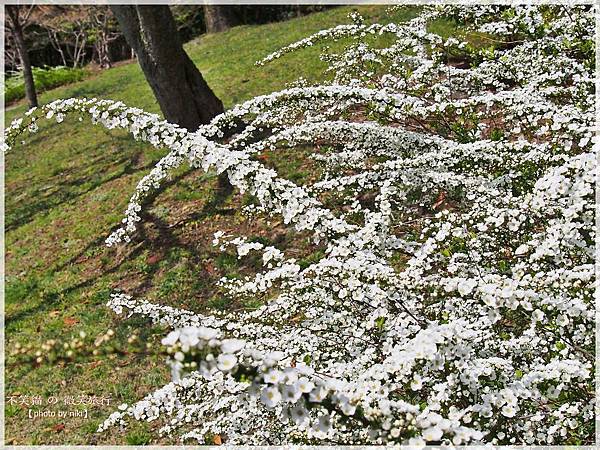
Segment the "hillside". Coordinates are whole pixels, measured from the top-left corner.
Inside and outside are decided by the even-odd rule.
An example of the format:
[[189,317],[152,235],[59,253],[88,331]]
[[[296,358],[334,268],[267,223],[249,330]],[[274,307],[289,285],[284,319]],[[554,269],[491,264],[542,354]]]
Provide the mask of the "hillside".
[[[159,119],[157,104],[134,60],[41,95],[42,107],[26,113],[23,103],[8,108],[5,135],[5,238],[6,432],[8,444],[164,444],[269,445],[295,443],[398,445],[593,445],[596,366],[595,243],[595,51],[596,11],[588,5],[451,5],[436,8],[360,6],[364,21],[349,6],[266,26],[245,26],[191,40],[185,47],[228,110],[192,135]],[[224,170],[235,189],[227,189],[216,175]]]
[[[165,152],[137,143],[125,135],[69,120],[59,125],[43,125],[40,131],[6,156],[5,186],[6,272],[5,299],[7,354],[18,343],[40,344],[49,339],[65,339],[83,332],[93,339],[111,329],[116,330],[115,345],[120,346],[126,334],[125,327],[104,306],[111,292],[118,288],[128,293],[195,310],[206,308],[253,308],[252,303],[231,306],[214,285],[221,276],[234,276],[250,269],[239,264],[234,254],[221,254],[210,246],[215,229],[237,229],[266,241],[286,241],[286,229],[280,224],[272,227],[248,222],[238,211],[246,199],[236,194],[224,200],[217,195],[214,175],[182,172],[157,200],[143,232],[147,240],[123,249],[106,249],[103,239],[118,225],[135,184]],[[8,444],[149,444],[148,428],[134,427],[124,435],[94,435],[97,425],[122,402],[135,400],[165,383],[170,376],[160,357],[137,357],[130,354],[120,356],[116,362],[104,363],[101,359],[66,365],[35,367],[15,366],[8,357],[6,373],[6,395],[39,395],[43,399],[85,395],[110,396],[110,406],[64,406],[67,410],[88,409],[89,418],[37,418],[25,429],[28,406],[8,403],[6,407],[6,436]],[[264,67],[255,67],[253,63],[276,49],[323,28],[347,21],[348,6],[278,24],[238,27],[222,34],[203,36],[187,45],[187,50],[226,108],[257,95],[278,90],[302,76],[312,81],[322,79],[325,65],[318,59],[319,47],[301,51]],[[137,64],[129,63],[107,70],[83,81],[41,94],[40,104],[59,98],[94,97],[119,100],[152,112],[160,112]],[[269,163],[296,182],[312,175],[301,154],[283,153],[279,156],[268,155]],[[384,6],[366,6],[357,8],[370,21],[384,16]],[[141,338],[156,343],[163,330],[137,323],[143,331]],[[320,250],[308,247],[295,249],[301,262]],[[22,103],[5,114],[7,123],[27,110]],[[407,9],[395,12],[396,19],[414,13]]]

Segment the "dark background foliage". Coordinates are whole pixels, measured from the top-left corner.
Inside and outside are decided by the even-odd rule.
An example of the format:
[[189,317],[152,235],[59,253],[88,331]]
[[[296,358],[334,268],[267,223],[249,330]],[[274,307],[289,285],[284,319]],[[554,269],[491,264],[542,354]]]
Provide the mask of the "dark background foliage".
[[[109,66],[119,61],[129,59],[134,56],[107,5],[83,6],[38,5],[32,13],[29,24],[25,29],[25,37],[29,52],[32,66],[37,67],[64,65],[70,67],[80,67],[90,63],[102,66]],[[290,19],[332,7],[321,5],[233,5],[225,7],[239,25],[262,24]],[[200,5],[175,5],[172,9],[182,41],[186,42],[207,32],[204,7]],[[8,73],[19,70],[19,62],[14,43],[10,33],[5,33],[6,69]],[[102,56],[100,47],[104,38],[107,54]]]

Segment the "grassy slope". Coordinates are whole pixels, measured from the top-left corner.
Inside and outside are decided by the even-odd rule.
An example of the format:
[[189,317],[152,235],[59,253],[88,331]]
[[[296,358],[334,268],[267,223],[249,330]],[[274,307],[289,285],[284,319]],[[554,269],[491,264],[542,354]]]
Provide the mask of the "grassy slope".
[[[8,351],[17,342],[40,342],[52,338],[66,338],[82,331],[94,336],[114,327],[121,342],[129,325],[143,325],[142,321],[119,321],[104,306],[111,291],[118,289],[155,300],[199,310],[203,307],[227,308],[228,304],[214,288],[214,281],[221,276],[245,272],[232,255],[219,255],[210,248],[210,238],[216,229],[232,229],[269,240],[285,241],[290,235],[283,227],[248,224],[236,210],[245,199],[235,196],[216,208],[212,203],[216,187],[212,176],[187,175],[161,195],[152,212],[150,223],[144,228],[146,239],[125,249],[109,250],[103,246],[104,237],[118,224],[134,186],[165,151],[149,149],[124,135],[68,121],[60,125],[42,125],[40,132],[6,156],[6,326]],[[89,362],[64,366],[31,368],[9,366],[6,373],[6,393],[43,396],[91,394],[112,396],[111,406],[89,408],[89,419],[26,419],[27,408],[9,405],[6,409],[7,443],[21,444],[150,443],[149,426],[136,426],[123,434],[94,435],[95,427],[123,401],[133,401],[168,381],[168,374],[160,358],[128,358],[99,363]],[[322,78],[324,65],[318,59],[319,47],[303,51],[261,68],[253,63],[272,51],[320,29],[345,21],[350,8],[344,7],[281,23],[259,26],[241,26],[223,34],[205,36],[187,45],[187,50],[226,107],[257,95],[275,91],[301,76],[313,81]],[[87,80],[41,94],[42,103],[58,98],[87,96],[114,99],[155,112],[160,112],[137,64],[127,64],[103,72]],[[301,162],[290,160],[283,170],[298,179],[304,176]],[[383,16],[385,9],[376,5],[357,8],[369,19]],[[143,327],[145,339],[152,340],[163,332],[159,328]],[[7,122],[26,111],[24,105],[7,112]],[[410,14],[400,10],[395,17]]]

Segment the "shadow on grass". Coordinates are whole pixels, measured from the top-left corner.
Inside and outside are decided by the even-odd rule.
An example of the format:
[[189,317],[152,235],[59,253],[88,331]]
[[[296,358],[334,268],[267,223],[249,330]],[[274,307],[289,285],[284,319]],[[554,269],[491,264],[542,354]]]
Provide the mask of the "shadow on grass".
[[[55,184],[58,189],[54,191],[49,195],[44,196],[39,189],[32,193],[38,200],[32,203],[27,203],[19,208],[7,208],[15,212],[8,213],[5,228],[6,232],[12,231],[34,220],[37,215],[45,213],[58,206],[76,199],[91,192],[104,184],[118,179],[124,176],[129,175],[152,168],[156,164],[158,160],[154,160],[140,167],[136,167],[141,156],[139,151],[136,155],[118,160],[116,164],[126,163],[122,170],[106,178],[100,178],[92,182],[90,186],[80,191],[73,189],[84,184],[90,183],[88,177],[81,177],[75,180],[69,181],[64,180]],[[64,171],[61,177],[64,179]]]
[[[106,276],[116,273],[126,262],[134,260],[146,250],[165,252],[170,249],[177,248],[185,249],[191,253],[196,253],[196,248],[192,245],[181,241],[173,232],[177,224],[171,225],[151,213],[143,212],[142,221],[145,225],[138,228],[137,244],[131,242],[132,250],[122,257],[117,263],[104,269],[99,273],[63,289],[40,295],[40,301],[38,305],[20,311],[6,317],[6,331],[12,331],[21,322],[35,315],[44,313],[53,309],[67,296],[79,290],[91,287]],[[228,186],[220,185],[210,200],[206,203],[201,211],[190,216],[185,220],[196,220],[200,218],[205,218],[217,212],[224,215],[235,214],[235,209],[218,209],[232,193],[232,189]],[[78,261],[86,253],[103,244],[108,235],[104,235],[95,239],[79,252],[68,260],[55,267],[51,271],[51,276],[67,268]],[[145,273],[144,280],[137,288],[136,292],[142,292],[150,286],[159,268],[158,265],[154,265]],[[161,189],[146,199],[144,211],[148,211],[148,207],[163,190],[176,183],[193,169],[189,170],[174,178]],[[11,302],[16,302],[27,297],[31,297],[43,287],[37,282],[23,292],[17,293]],[[147,231],[151,228],[157,231],[156,236],[151,237]]]

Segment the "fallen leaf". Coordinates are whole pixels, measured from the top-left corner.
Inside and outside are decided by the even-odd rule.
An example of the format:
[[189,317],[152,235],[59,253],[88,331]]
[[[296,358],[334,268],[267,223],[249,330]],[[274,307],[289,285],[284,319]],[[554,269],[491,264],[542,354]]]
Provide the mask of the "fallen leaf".
[[63,321],[64,325],[69,326],[71,326],[79,322],[78,321],[78,320],[74,318],[70,317],[66,317],[68,318],[64,318]]
[[65,429],[65,425],[63,423],[59,423],[59,424],[54,425],[52,429],[56,432],[59,432]]
[[432,209],[436,209],[441,205],[443,204],[446,198],[446,193],[442,191],[438,196],[435,203],[433,204]]
[[222,439],[220,435],[218,434],[213,437],[213,443],[216,445],[222,445]]
[[209,263],[208,262],[205,266],[205,269],[210,276],[215,275],[217,271],[213,265]]
[[161,258],[160,254],[152,254],[154,255],[150,255],[147,259],[147,263],[150,264],[155,264],[161,260]]

